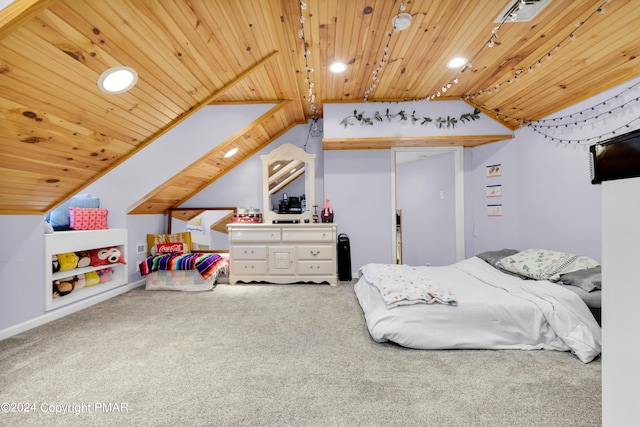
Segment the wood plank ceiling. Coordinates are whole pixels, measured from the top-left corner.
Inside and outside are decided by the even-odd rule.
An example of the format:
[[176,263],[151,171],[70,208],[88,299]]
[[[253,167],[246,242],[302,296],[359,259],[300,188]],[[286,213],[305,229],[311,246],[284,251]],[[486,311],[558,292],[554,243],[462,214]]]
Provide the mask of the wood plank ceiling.
[[[553,0],[531,22],[501,22],[501,12],[516,0],[311,0],[164,0],[16,0],[0,13],[0,213],[43,213],[65,200],[150,143],[204,105],[273,102],[273,109],[173,178],[140,200],[131,213],[161,213],[179,204],[292,127],[322,117],[324,102],[396,101],[421,99],[463,99],[514,129],[531,120],[539,119],[640,74],[640,5],[637,0]],[[96,80],[107,67],[125,64],[136,69],[140,79],[131,91],[110,96],[97,89]],[[391,144],[432,145],[426,138],[409,141],[327,141],[327,148],[369,148]],[[412,23],[405,31],[392,31],[392,17],[401,12],[411,14]],[[455,55],[465,55],[472,65],[464,71],[447,69],[444,64]],[[327,66],[335,59],[349,64],[344,74],[331,74]],[[225,160],[223,155],[230,146],[238,146],[240,154]],[[487,142],[487,138],[456,142],[467,147]],[[441,89],[458,79],[446,92]],[[372,87],[375,72],[380,80]]]

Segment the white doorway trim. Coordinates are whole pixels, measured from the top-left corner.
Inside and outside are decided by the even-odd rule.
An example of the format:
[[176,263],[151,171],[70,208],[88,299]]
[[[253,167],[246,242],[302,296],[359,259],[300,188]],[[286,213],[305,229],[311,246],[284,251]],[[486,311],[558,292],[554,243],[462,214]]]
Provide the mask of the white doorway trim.
[[391,257],[392,261],[396,259],[397,242],[396,235],[396,211],[397,207],[396,192],[396,160],[399,154],[403,157],[414,152],[416,156],[425,157],[451,152],[454,152],[455,194],[455,228],[456,258],[458,262],[465,258],[464,214],[464,180],[463,147],[422,147],[420,148],[391,148],[390,152],[391,170],[391,209],[392,213],[391,218],[390,231],[392,234]]

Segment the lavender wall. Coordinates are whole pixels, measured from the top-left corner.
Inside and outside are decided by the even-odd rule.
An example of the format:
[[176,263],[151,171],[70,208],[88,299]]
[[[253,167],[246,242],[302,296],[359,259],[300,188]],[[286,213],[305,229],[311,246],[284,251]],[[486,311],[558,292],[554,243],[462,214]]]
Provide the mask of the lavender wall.
[[393,261],[392,244],[392,224],[394,219],[390,202],[391,198],[391,164],[389,150],[339,151],[324,152],[324,176],[325,196],[331,200],[331,205],[335,213],[334,221],[338,226],[338,233],[346,233],[350,239],[350,246],[352,271],[356,272],[358,268],[367,263],[387,263]]
[[0,330],[21,322],[41,315],[45,310],[44,271],[45,265],[42,261],[44,257],[44,222],[41,215],[1,215],[0,220],[0,230],[4,244],[0,246]]
[[[601,188],[590,183],[589,154],[586,148],[551,144],[528,129],[521,129],[512,141],[495,143],[471,149],[466,158],[466,198],[471,202],[467,204],[466,220],[468,256],[487,250],[509,247],[514,249],[543,248],[587,255],[597,260],[601,260]],[[486,186],[495,184],[502,185],[502,197],[489,199],[486,195]],[[487,204],[502,203],[503,217],[492,217],[487,215]],[[486,178],[486,166],[500,164],[502,169],[501,177]]]
[[[493,143],[470,149],[465,149],[465,244],[466,256],[469,257],[484,251],[505,248],[518,248],[520,243],[517,238],[520,231],[519,218],[516,210],[519,203],[519,165],[518,144],[513,140]],[[487,198],[487,185],[501,185],[502,196],[498,198]],[[503,216],[488,216],[486,207],[490,204],[502,204]],[[486,175],[486,167],[500,163],[502,170],[501,175],[489,178]]]
[[601,227],[602,218],[601,207],[601,186],[591,184],[588,147],[571,147],[564,145],[558,146],[548,142],[528,129],[523,129],[518,135],[518,141],[529,141],[518,146],[520,159],[519,168],[519,208],[517,212],[520,223],[519,246],[544,247],[590,256],[600,261],[602,240]]

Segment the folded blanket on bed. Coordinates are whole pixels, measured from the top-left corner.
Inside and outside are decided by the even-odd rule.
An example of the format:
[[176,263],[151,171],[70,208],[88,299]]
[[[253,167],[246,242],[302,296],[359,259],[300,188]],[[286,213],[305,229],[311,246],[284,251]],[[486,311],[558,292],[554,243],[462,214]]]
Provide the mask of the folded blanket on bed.
[[409,305],[421,303],[428,304],[438,303],[455,306],[458,302],[452,292],[425,276],[423,270],[404,265],[386,264],[368,264],[360,268],[360,273],[379,290],[381,296],[388,308],[393,308],[404,305]]
[[215,274],[228,265],[228,261],[218,254],[208,253],[190,253],[188,254],[166,254],[149,257],[144,260],[140,263],[140,271],[142,275],[146,275],[154,271],[163,270],[197,270],[205,280]]

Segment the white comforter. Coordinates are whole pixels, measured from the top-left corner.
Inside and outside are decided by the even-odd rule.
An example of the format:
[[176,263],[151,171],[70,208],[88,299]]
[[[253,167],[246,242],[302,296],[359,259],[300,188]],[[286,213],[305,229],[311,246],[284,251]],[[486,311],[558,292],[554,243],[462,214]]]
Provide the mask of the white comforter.
[[[428,304],[405,305],[389,308],[381,297],[378,287],[367,281],[367,264],[360,269],[360,278],[354,288],[365,317],[368,329],[373,339],[378,342],[391,341],[406,347],[421,349],[520,349],[525,350],[542,349],[570,351],[587,364],[601,353],[601,329],[584,303],[577,295],[552,282],[546,281],[523,280],[501,272],[479,258],[473,257],[448,266],[438,267],[410,267],[423,270],[426,277],[445,286],[455,295],[458,305]],[[369,274],[369,279],[376,280],[373,274]]]

